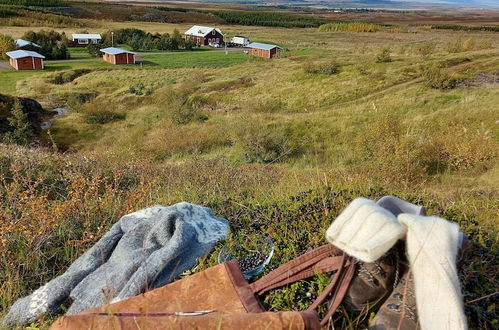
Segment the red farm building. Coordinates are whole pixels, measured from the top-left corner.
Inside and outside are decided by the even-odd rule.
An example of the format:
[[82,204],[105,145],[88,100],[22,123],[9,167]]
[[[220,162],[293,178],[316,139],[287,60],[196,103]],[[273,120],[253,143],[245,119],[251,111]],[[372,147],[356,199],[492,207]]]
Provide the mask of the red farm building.
[[200,26],[195,25],[188,30],[184,33],[184,40],[192,40],[199,46],[205,46],[220,47],[224,42],[224,36],[220,29],[216,28]]
[[101,49],[100,51],[104,53],[103,57],[104,61],[117,65],[120,64],[135,64],[136,59],[135,57],[136,53],[128,51],[124,49],[113,47],[109,47],[107,48]]
[[44,70],[44,65],[43,60],[45,57],[37,52],[25,50],[17,50],[15,51],[7,52],[6,55],[10,57],[9,64],[17,70]]
[[250,55],[264,58],[275,58],[280,56],[281,49],[279,46],[270,44],[256,43],[257,42],[247,45],[250,49],[249,53]]

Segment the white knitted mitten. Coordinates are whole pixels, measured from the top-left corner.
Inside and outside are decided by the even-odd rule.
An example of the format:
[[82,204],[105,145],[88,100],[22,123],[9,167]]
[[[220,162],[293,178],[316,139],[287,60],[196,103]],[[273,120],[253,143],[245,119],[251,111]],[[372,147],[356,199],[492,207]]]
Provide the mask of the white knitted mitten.
[[348,254],[364,262],[373,262],[379,258],[389,250],[397,241],[405,236],[405,227],[400,225],[395,216],[390,212],[369,199],[361,198],[357,198],[349,204],[330,226],[326,233],[326,239],[331,243]]
[[456,267],[456,257],[460,238],[459,227],[456,223],[452,223],[437,217],[427,217],[401,213],[398,217],[399,222],[408,228],[406,240],[407,253],[414,279],[417,309],[421,328],[425,330],[453,330],[468,329],[464,312],[459,280]]

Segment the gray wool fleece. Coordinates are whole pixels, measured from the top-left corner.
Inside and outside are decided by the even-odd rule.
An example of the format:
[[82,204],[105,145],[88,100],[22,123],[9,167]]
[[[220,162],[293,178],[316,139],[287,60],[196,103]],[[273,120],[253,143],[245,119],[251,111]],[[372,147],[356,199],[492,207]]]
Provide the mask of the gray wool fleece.
[[61,310],[60,306],[70,298],[71,306],[67,312],[68,315],[80,313],[84,310],[137,295],[149,288],[156,288],[171,282],[175,277],[196,264],[196,259],[205,255],[212,250],[217,241],[226,237],[229,228],[227,220],[215,217],[210,209],[187,203],[179,203],[168,207],[156,206],[138,211],[124,216],[91,248],[74,262],[65,273],[49,282],[29,295],[16,301],[3,321],[3,325],[25,324],[35,321],[41,314],[58,314]]

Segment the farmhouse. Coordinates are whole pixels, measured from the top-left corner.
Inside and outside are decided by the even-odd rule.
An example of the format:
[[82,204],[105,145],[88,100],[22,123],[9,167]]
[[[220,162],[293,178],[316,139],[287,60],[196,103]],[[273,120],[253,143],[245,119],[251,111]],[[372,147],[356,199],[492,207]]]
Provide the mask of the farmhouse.
[[250,53],[251,55],[266,58],[275,58],[280,56],[281,49],[279,46],[270,44],[256,43],[252,43],[247,46],[251,48]]
[[184,40],[194,40],[198,46],[204,46],[211,46],[209,45],[215,46],[223,44],[224,40],[224,36],[220,29],[216,28],[200,26],[195,25],[188,30],[184,33]]
[[18,49],[34,48],[41,48],[41,46],[37,44],[36,43],[21,39],[16,39],[15,42]]
[[97,44],[101,42],[102,38],[100,34],[72,34],[72,37],[71,46],[76,47],[85,47],[89,45],[90,44]]
[[100,49],[100,51],[104,53],[103,57],[104,61],[108,62],[112,64],[135,64],[135,57],[136,53],[128,51],[124,49],[113,47],[107,47],[109,48]]
[[44,70],[44,65],[43,60],[45,57],[37,52],[25,50],[18,50],[14,51],[8,52],[5,54],[10,57],[9,64],[17,70]]

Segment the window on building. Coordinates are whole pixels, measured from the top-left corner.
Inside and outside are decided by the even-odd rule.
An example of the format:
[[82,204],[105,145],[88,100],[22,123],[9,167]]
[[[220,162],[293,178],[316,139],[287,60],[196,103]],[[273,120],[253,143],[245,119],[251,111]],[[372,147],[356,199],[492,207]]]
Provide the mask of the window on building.
[[216,31],[214,30],[212,30],[212,35],[215,35],[216,33]]
[[89,42],[89,40],[87,39],[78,39],[78,44],[88,44]]

